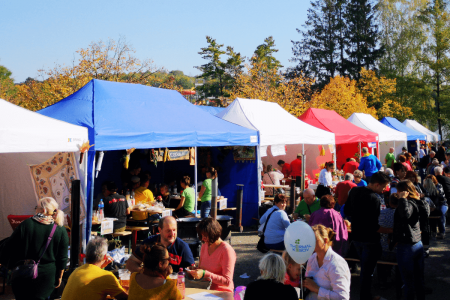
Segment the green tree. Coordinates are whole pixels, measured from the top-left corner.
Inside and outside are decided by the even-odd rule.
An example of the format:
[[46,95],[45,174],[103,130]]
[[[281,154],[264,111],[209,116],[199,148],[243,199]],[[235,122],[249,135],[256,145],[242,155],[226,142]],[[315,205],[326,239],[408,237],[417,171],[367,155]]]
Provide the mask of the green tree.
[[330,78],[334,78],[338,74],[344,77],[345,73],[344,63],[345,59],[345,50],[346,46],[345,31],[346,26],[344,18],[345,14],[346,4],[346,0],[318,0],[311,2],[311,8],[308,9],[308,17],[304,25],[304,29],[296,29],[302,36],[301,41],[292,41],[293,45],[292,49],[294,56],[291,61],[297,62],[297,66],[288,70],[288,77],[295,77],[300,73],[316,79],[316,87],[322,87],[329,82]]
[[272,36],[270,36],[264,40],[264,43],[258,46],[257,47],[251,59],[253,61],[260,61],[266,65],[269,70],[272,69],[277,69],[277,70],[283,67],[280,62],[272,55],[280,50],[274,48],[276,47],[275,42]]
[[226,84],[227,96],[229,92],[234,87],[237,77],[243,72],[244,64],[246,57],[241,55],[239,52],[235,52],[233,47],[229,46],[228,45],[226,53],[228,58],[225,64],[225,80]]
[[0,65],[0,98],[11,102],[15,102],[14,100],[17,94],[17,89],[14,83],[14,81],[12,77],[11,79],[12,72],[4,66]]
[[384,52],[384,48],[379,46],[380,35],[379,32],[376,18],[377,6],[372,4],[373,0],[350,0],[347,5],[346,10],[345,17],[347,25],[345,33],[345,38],[347,43],[346,52],[347,57],[345,63],[345,68],[352,79],[353,78],[359,80],[362,67],[366,68],[368,70],[374,69],[379,58],[381,58]]
[[203,93],[205,97],[219,97],[224,95],[224,85],[225,67],[225,63],[221,60],[221,56],[227,52],[222,50],[223,44],[218,44],[215,39],[211,38],[210,36],[206,36],[208,46],[203,48],[197,53],[203,56],[201,57],[209,62],[200,66],[194,67],[198,69],[203,73],[197,77],[203,79],[208,82],[197,89]]
[[424,46],[423,53],[418,58],[419,62],[426,68],[422,81],[426,84],[432,87],[431,97],[434,101],[435,107],[435,115],[437,119],[439,133],[442,137],[442,127],[444,119],[444,115],[447,116],[450,111],[449,94],[449,88],[448,88],[450,72],[450,15],[448,11],[448,4],[443,0],[432,0],[429,4],[420,14],[419,19],[424,25],[428,39]]

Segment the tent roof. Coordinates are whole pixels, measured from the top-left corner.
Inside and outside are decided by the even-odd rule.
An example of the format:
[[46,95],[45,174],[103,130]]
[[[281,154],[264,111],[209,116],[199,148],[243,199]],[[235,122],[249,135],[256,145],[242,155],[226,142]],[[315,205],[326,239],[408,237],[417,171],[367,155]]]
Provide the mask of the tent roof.
[[70,123],[87,127],[89,131],[90,144],[95,144],[95,150],[114,150],[127,149],[132,147],[141,148],[205,146],[222,146],[245,145],[249,146],[258,144],[257,132],[219,119],[190,103],[177,91],[151,87],[142,85],[104,81],[94,79],[72,95],[38,112],[41,114],[50,116]]
[[322,130],[314,127],[299,120],[276,103],[254,99],[247,99],[237,98],[224,110],[215,116],[236,124],[259,131],[260,137],[260,146],[295,144],[334,144],[334,134]]
[[426,140],[426,135],[418,131],[412,129],[406,126],[396,119],[391,117],[384,117],[380,122],[394,129],[407,134],[407,140],[411,141],[412,140],[418,140],[416,139],[422,140]]
[[375,119],[372,115],[361,113],[354,113],[347,119],[355,125],[362,128],[379,134],[379,142],[396,141],[407,141],[407,134],[393,129],[387,126]]
[[0,153],[27,152],[73,152],[78,151],[83,142],[88,141],[88,132],[86,128],[68,123],[44,116],[15,105],[5,100],[0,99]]
[[226,108],[221,107],[205,106],[196,106],[207,112],[213,115],[216,115],[224,110]]
[[429,142],[436,142],[440,140],[440,138],[439,134],[437,134],[431,131],[416,121],[414,120],[407,119],[402,123],[406,126],[417,131],[422,133],[426,135],[428,143]]
[[334,133],[336,138],[336,144],[342,144],[360,142],[374,142],[378,141],[378,134],[361,128],[353,124],[334,111],[330,110],[310,108],[299,117],[299,119],[318,128]]

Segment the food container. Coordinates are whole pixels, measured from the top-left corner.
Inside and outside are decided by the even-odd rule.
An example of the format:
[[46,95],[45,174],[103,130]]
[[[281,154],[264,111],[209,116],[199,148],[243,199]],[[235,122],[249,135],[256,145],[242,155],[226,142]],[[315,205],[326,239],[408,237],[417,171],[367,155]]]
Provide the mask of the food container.
[[131,212],[134,220],[147,220],[148,216],[148,212],[146,210],[142,211],[136,210],[132,210]]

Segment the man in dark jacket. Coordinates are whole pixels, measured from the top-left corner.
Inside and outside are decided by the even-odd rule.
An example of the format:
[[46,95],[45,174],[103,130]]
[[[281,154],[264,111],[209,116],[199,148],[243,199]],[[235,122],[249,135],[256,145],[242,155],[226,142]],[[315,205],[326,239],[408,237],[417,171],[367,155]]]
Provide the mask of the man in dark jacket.
[[[446,199],[448,200],[450,196],[450,177],[442,175],[444,174],[443,170],[441,167],[435,167],[434,170],[437,181],[442,185],[445,195]],[[446,169],[447,172],[449,172],[449,173],[445,173],[448,174],[450,173],[450,169],[447,167],[445,167],[444,170]]]
[[380,213],[382,194],[390,182],[390,177],[382,172],[377,172],[372,175],[371,180],[367,187],[355,187],[351,189],[344,209],[344,213],[352,218],[352,224],[353,244],[354,244],[361,262],[360,289],[360,300],[373,300],[371,289],[372,278],[378,259],[381,257],[382,251],[380,240],[380,233],[391,233],[392,229],[380,227],[378,220]]

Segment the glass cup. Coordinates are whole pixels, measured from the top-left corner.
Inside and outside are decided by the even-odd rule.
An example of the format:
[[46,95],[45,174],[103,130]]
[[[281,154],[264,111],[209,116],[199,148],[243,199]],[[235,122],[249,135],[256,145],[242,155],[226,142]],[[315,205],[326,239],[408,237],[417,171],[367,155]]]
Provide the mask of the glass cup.
[[119,277],[121,286],[126,290],[130,289],[129,288],[129,284],[131,273],[126,269],[119,269]]
[[283,187],[285,184],[285,180],[283,178],[282,183]]

